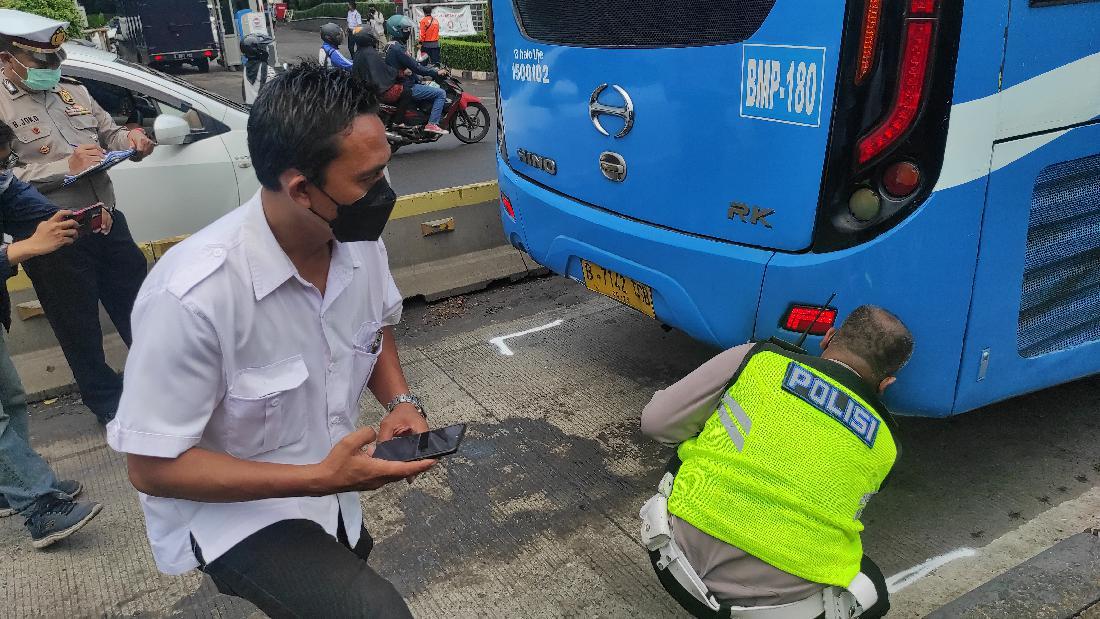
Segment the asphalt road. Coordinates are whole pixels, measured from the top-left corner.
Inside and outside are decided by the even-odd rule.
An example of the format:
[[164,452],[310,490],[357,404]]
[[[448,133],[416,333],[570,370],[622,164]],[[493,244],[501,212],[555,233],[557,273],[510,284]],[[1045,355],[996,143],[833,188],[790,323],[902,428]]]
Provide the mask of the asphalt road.
[[[405,370],[414,390],[425,399],[433,425],[470,424],[462,450],[411,486],[400,484],[362,495],[367,524],[377,543],[371,563],[396,584],[419,617],[678,617],[653,575],[636,538],[638,508],[651,494],[671,451],[639,434],[638,414],[654,392],[677,380],[715,352],[567,279],[550,276],[428,305],[410,301],[398,333]],[[903,453],[890,483],[865,512],[865,548],[890,577],[930,561],[967,567],[944,582],[915,569],[912,588],[897,592],[892,617],[917,617],[1098,521],[1100,378],[1092,378],[1009,401],[949,420],[901,419]],[[199,573],[173,579],[155,573],[135,495],[126,480],[123,459],[103,445],[103,433],[83,406],[66,400],[33,409],[31,425],[34,441],[62,477],[83,479],[87,498],[103,501],[108,507],[86,530],[47,552],[33,552],[18,519],[0,520],[0,544],[9,554],[0,603],[14,615],[252,616],[250,606],[218,594]],[[365,401],[360,423],[377,424],[378,405]],[[494,340],[540,327],[544,330],[503,340]]]
[[[480,98],[490,111],[493,126],[485,139],[476,144],[466,145],[451,136],[445,136],[435,143],[402,147],[393,157],[390,170],[393,187],[399,196],[496,179],[495,160],[495,84],[492,82],[469,80],[463,83],[467,91]],[[208,74],[201,74],[187,66],[181,70],[179,76],[201,87],[239,102],[242,98],[242,76],[240,72],[227,71],[216,64]],[[287,28],[281,28],[275,33],[280,62],[295,63],[301,58],[316,58],[320,39],[313,32],[303,32]]]

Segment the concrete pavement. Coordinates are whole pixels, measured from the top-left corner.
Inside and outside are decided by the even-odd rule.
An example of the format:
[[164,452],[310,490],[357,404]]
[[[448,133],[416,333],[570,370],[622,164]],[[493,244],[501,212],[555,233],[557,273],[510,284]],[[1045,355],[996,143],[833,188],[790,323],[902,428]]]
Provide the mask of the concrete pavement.
[[[463,421],[471,425],[461,452],[412,485],[397,484],[363,496],[367,525],[378,542],[372,562],[406,596],[416,616],[661,617],[680,615],[660,588],[635,537],[637,508],[650,494],[671,451],[645,439],[638,431],[638,414],[651,395],[711,356],[712,350],[562,278],[542,278],[428,305],[410,303],[399,331],[404,366],[414,388],[425,400],[434,426]],[[1096,510],[1100,447],[1095,440],[1100,379],[1087,379],[944,421],[902,419],[900,432],[905,451],[890,485],[872,502],[865,515],[865,547],[889,575],[899,575],[963,548],[972,550],[910,582],[895,595],[894,617],[918,617],[1090,526],[1100,526]],[[218,594],[197,574],[168,579],[154,572],[135,495],[126,481],[122,458],[108,450],[90,415],[73,401],[37,407],[32,415],[33,440],[63,476],[83,479],[88,497],[106,502],[107,509],[80,534],[44,552],[33,551],[18,519],[0,520],[0,545],[10,557],[0,602],[17,616],[251,616],[251,607]],[[489,340],[560,321],[558,326],[505,341],[513,355],[507,356]],[[365,402],[361,423],[378,423],[378,405]]]

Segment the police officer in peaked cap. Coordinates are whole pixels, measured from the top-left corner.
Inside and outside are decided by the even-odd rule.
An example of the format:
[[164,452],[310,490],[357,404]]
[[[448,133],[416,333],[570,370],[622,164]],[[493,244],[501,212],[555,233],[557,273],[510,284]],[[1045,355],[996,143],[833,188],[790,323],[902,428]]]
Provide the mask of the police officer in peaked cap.
[[31,183],[58,207],[75,210],[101,202],[113,215],[113,224],[107,234],[90,234],[64,249],[23,263],[78,384],[84,402],[104,425],[114,416],[122,390],[122,378],[106,364],[98,316],[100,301],[126,344],[131,344],[130,313],[147,268],[144,256],[134,242],[123,214],[115,209],[115,196],[108,172],[92,173],[64,187],[65,176],[78,174],[100,163],[107,152],[134,149],[135,161],[153,153],[154,143],[140,128],[131,130],[118,126],[78,81],[61,76],[66,23],[19,11],[0,8],[0,119],[15,131],[16,177]]

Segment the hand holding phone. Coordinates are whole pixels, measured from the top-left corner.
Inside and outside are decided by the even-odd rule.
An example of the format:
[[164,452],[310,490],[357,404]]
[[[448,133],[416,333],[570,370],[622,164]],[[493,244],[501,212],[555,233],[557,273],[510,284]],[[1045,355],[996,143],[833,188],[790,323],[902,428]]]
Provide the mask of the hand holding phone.
[[421,460],[414,462],[395,462],[372,457],[364,448],[373,443],[377,437],[375,430],[368,427],[356,431],[346,436],[331,449],[328,456],[320,463],[309,468],[312,485],[317,488],[319,494],[330,494],[340,492],[374,490],[388,484],[425,472],[435,464],[436,460]]
[[78,210],[72,213],[71,219],[77,222],[80,235],[98,231],[103,227],[103,203],[100,202]]

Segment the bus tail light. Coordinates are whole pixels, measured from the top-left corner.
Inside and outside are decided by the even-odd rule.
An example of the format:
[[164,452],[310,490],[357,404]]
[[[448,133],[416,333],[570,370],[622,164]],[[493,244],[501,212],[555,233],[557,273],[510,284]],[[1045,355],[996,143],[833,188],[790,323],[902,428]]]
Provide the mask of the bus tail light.
[[904,198],[913,194],[920,185],[921,173],[917,165],[908,161],[901,161],[888,166],[883,175],[883,185],[889,194],[896,198]]
[[212,50],[204,50],[203,55],[207,58],[212,58],[214,54]]
[[837,310],[832,308],[824,308],[797,304],[791,306],[783,322],[783,328],[790,331],[802,333],[808,331],[809,335],[821,336],[834,326],[837,315]]
[[934,22],[930,20],[909,20],[907,24],[898,86],[893,104],[887,118],[858,142],[858,160],[860,164],[865,164],[875,158],[900,139],[914,122],[920,110],[929,66]]
[[514,222],[515,219],[515,213],[512,205],[510,200],[507,195],[501,192],[501,203],[509,216]]
[[863,24],[860,45],[859,65],[857,71],[855,81],[856,85],[862,83],[870,73],[874,65],[876,46],[881,15],[882,0],[867,0],[863,20]]
[[155,55],[152,59],[156,62],[161,62],[166,58],[162,55]]

